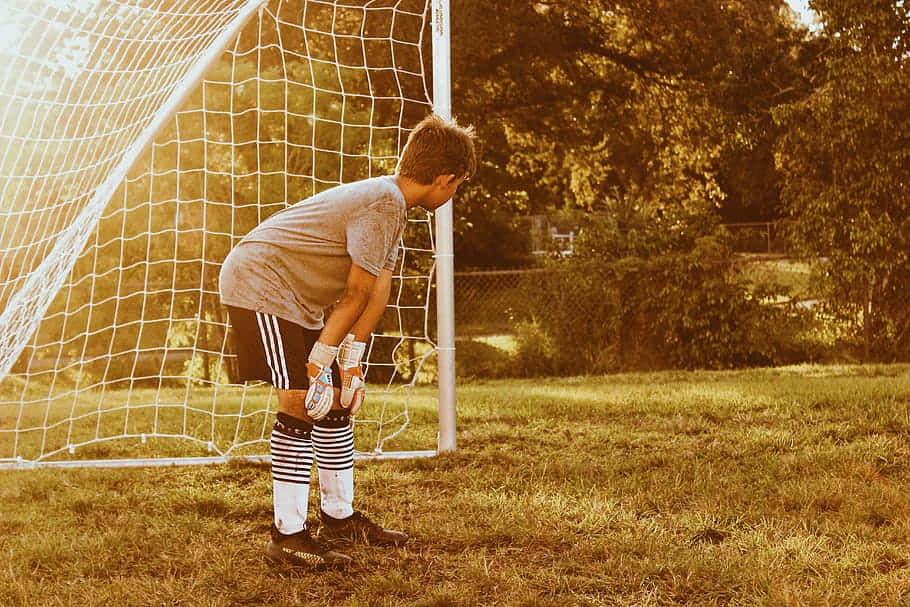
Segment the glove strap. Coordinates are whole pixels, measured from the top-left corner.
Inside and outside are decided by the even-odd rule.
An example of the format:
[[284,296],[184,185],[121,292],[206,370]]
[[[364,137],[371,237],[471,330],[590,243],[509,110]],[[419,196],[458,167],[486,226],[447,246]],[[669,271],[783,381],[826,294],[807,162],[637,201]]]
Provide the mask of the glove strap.
[[330,366],[338,351],[338,347],[328,345],[318,341],[314,343],[314,344],[308,357],[308,362],[318,365],[322,368],[326,368]]
[[338,351],[338,360],[340,368],[349,368],[359,366],[366,349],[366,342],[355,341],[355,336],[352,334],[348,334],[339,346]]

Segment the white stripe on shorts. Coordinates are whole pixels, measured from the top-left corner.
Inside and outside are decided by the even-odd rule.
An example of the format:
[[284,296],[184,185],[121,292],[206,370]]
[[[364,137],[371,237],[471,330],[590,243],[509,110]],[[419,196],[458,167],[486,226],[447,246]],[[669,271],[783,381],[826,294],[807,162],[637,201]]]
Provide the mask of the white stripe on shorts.
[[267,331],[264,325],[264,317],[266,316],[259,312],[256,312],[257,321],[259,328],[267,364],[270,370],[272,377],[272,382],[274,386],[279,387],[275,370],[272,360],[271,349],[271,342],[270,335]]
[[284,346],[277,317],[269,315],[274,327],[274,335],[277,342],[277,351],[279,367],[281,376],[284,382],[284,389],[290,389],[290,382],[284,352]]
[[283,353],[283,346],[278,325],[278,319],[272,315],[256,312],[257,320],[259,326],[267,364],[271,373],[274,387],[281,389],[289,389],[290,384]]

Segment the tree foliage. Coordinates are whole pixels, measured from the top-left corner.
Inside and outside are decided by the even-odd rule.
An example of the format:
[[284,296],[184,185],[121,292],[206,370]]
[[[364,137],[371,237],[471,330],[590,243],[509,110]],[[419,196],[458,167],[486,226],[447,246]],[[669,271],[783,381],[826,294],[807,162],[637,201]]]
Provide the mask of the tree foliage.
[[777,149],[778,162],[784,176],[784,198],[794,222],[794,236],[804,256],[817,261],[817,270],[827,291],[826,303],[831,311],[854,326],[856,335],[865,345],[865,355],[888,359],[910,355],[910,306],[904,288],[910,278],[910,192],[907,176],[910,172],[910,52],[910,10],[902,0],[818,0],[813,4],[825,20],[825,52],[813,79],[811,95],[778,109],[777,118],[784,131]]
[[[776,133],[769,112],[774,105],[798,95],[804,87],[799,33],[780,0],[684,3],[653,0],[631,2],[505,1],[492,12],[487,3],[463,0],[455,4],[455,109],[478,124],[485,164],[478,178],[484,190],[469,190],[461,202],[473,225],[499,205],[514,213],[538,213],[573,206],[625,218],[718,213],[726,208],[731,216],[769,217],[778,212],[777,183],[771,149]],[[460,238],[472,238],[467,230]]]

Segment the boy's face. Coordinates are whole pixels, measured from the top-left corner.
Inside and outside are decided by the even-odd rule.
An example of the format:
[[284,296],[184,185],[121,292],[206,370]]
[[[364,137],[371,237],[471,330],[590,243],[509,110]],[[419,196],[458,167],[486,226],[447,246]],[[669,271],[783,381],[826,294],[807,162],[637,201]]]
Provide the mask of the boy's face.
[[464,182],[464,178],[457,178],[453,175],[439,175],[434,182],[432,188],[425,198],[421,206],[428,210],[435,210],[454,197],[454,195],[460,185]]

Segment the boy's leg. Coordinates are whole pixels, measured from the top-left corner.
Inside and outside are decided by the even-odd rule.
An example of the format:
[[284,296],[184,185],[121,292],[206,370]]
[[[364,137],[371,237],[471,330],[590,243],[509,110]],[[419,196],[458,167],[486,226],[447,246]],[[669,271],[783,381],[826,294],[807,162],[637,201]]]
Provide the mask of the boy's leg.
[[336,519],[343,519],[353,515],[354,483],[354,444],[353,431],[347,411],[341,410],[333,410],[324,418],[316,422],[313,429],[313,443],[317,456],[322,513]]
[[327,549],[311,538],[306,527],[310,480],[313,458],[311,437],[312,421],[296,406],[304,401],[308,382],[305,366],[297,362],[306,359],[315,337],[300,327],[271,315],[230,307],[229,311],[237,342],[241,381],[261,380],[269,382],[278,389],[279,410],[270,440],[274,517],[270,542],[266,550],[268,558],[288,564],[311,566],[343,566],[350,562],[350,557]]
[[270,443],[274,514],[274,523],[278,532],[288,535],[300,532],[306,527],[311,470],[313,462],[311,435],[312,425],[304,421],[279,412],[272,431]]
[[310,477],[313,459],[310,422],[298,419],[279,410],[271,440],[274,518],[270,541],[266,549],[267,556],[274,561],[299,566],[326,567],[344,567],[351,562],[351,557],[331,550],[312,538],[306,525],[308,506]]
[[354,447],[353,432],[348,411],[343,409],[333,409],[327,416],[314,424],[312,438],[318,467],[321,502],[320,520],[323,524],[320,530],[320,538],[332,542],[362,542],[375,545],[402,545],[409,539],[405,532],[386,529],[375,523],[361,513],[353,509],[354,489]]

